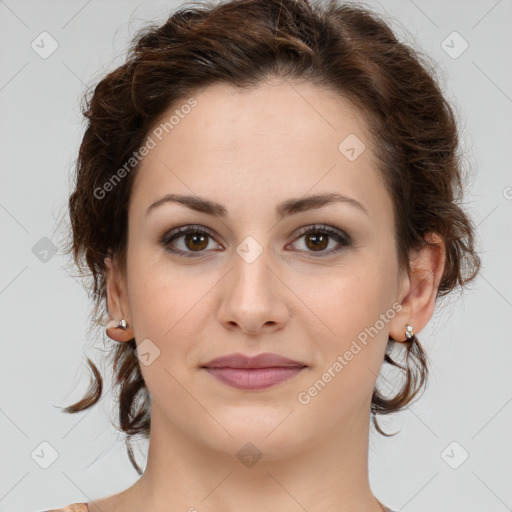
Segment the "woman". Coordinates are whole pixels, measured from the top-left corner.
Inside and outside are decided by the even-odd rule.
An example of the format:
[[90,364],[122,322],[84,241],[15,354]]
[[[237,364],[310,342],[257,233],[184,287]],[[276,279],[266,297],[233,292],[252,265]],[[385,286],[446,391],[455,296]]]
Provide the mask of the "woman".
[[[412,49],[399,42],[386,24],[370,11],[334,2],[325,7],[302,0],[243,0],[182,7],[161,26],[144,29],[135,39],[125,63],[99,81],[83,112],[89,122],[80,148],[75,187],[69,202],[74,262],[92,274],[97,317],[108,312],[107,334],[112,340],[121,429],[128,435],[128,453],[141,478],[122,493],[68,506],[67,511],[112,512],[320,510],[342,512],[391,511],[373,495],[368,478],[369,419],[382,434],[375,415],[396,412],[416,398],[427,382],[428,360],[416,335],[431,319],[437,299],[474,278],[479,270],[472,222],[456,202],[462,186],[455,119],[429,68]],[[405,373],[398,395],[387,399],[375,386],[383,362]],[[86,398],[64,410],[73,413],[92,407],[101,397],[102,379],[95,365],[90,361],[96,381]],[[149,439],[148,461],[143,473],[136,463],[129,442],[137,433]],[[394,351],[404,356],[403,364],[398,363]]]

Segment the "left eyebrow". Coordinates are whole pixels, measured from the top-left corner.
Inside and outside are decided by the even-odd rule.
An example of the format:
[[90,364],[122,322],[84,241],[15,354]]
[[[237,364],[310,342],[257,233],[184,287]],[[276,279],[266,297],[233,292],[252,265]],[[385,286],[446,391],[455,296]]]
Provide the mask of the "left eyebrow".
[[[295,198],[289,199],[277,205],[276,212],[279,218],[314,209],[318,209],[329,204],[336,202],[342,202],[353,206],[363,212],[369,217],[369,214],[365,207],[358,201],[350,197],[335,193],[313,195],[302,198]],[[221,204],[208,199],[197,196],[174,194],[168,194],[151,204],[146,211],[146,215],[159,206],[166,203],[178,203],[190,209],[218,217],[226,218],[228,215],[227,209]]]
[[353,206],[365,213],[369,218],[369,214],[365,207],[358,201],[350,197],[335,193],[330,193],[326,194],[319,194],[297,199],[290,199],[285,201],[277,206],[277,213],[280,218],[285,216],[313,209],[317,209],[335,202],[342,202]]

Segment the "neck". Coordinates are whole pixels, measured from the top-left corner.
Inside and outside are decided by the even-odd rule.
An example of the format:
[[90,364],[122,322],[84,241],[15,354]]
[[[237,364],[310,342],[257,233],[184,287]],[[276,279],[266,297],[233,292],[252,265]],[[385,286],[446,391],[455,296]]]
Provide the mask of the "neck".
[[284,452],[277,446],[269,450],[269,435],[254,442],[230,439],[233,448],[230,453],[215,447],[213,432],[210,440],[194,439],[174,424],[170,424],[154,400],[151,414],[152,422],[147,465],[144,474],[126,493],[125,512],[139,512],[144,509],[156,512],[171,512],[175,510],[186,510],[190,512],[217,512],[252,511],[281,512],[285,510],[322,510],[328,512],[382,512],[383,507],[371,492],[368,477],[368,452],[369,418],[364,407],[331,432],[320,429],[314,438],[300,445],[300,451]]

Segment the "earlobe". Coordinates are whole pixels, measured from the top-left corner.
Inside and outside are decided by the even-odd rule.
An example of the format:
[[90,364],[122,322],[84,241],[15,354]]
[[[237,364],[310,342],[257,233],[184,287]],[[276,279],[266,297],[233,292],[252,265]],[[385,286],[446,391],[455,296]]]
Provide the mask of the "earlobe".
[[106,329],[106,333],[108,337],[116,341],[123,342],[130,341],[133,337],[133,331],[128,324],[125,319],[121,319],[120,321],[116,320],[112,320],[107,324]]

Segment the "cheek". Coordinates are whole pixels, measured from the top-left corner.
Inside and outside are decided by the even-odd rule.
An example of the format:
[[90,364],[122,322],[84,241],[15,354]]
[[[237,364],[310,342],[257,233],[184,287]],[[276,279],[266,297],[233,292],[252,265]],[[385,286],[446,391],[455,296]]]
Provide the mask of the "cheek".
[[321,277],[315,275],[315,287],[309,278],[297,283],[296,293],[300,297],[304,297],[309,310],[308,320],[302,327],[308,331],[308,337],[313,340],[318,351],[324,357],[319,366],[328,367],[336,361],[338,356],[350,351],[347,355],[347,359],[351,357],[349,366],[354,367],[364,366],[373,368],[377,373],[380,367],[388,338],[389,323],[395,312],[392,308],[393,263],[391,258],[387,261],[373,252],[359,253],[344,266]]
[[200,300],[204,293],[201,289],[192,287],[184,289],[185,283],[179,283],[180,279],[172,280],[154,271],[145,275],[141,273],[140,278],[132,283],[130,299],[140,371],[152,398],[166,409],[170,403],[180,403],[188,399],[183,387],[190,388],[188,381],[194,366],[198,362],[194,359],[195,349],[201,339],[201,333],[205,331],[205,327],[202,323],[210,314],[204,309],[208,307],[207,302]]
[[208,294],[218,281],[218,276],[207,273],[194,273],[190,268],[181,270],[165,261],[145,265],[141,257],[140,265],[136,267],[137,260],[133,257],[132,277],[129,283],[129,300],[137,344],[146,339],[152,340],[160,352],[159,364],[165,363],[165,367],[180,366],[184,371],[184,365],[192,364],[191,353],[204,335],[207,323],[213,314],[213,304],[208,299]]
[[331,326],[334,332],[345,333],[350,326],[356,326],[363,327],[376,319],[387,301],[387,279],[381,265],[376,258],[361,256],[357,264],[344,266],[339,272],[334,270],[319,279],[315,278],[317,285],[313,287],[309,279],[300,293],[318,316],[325,321],[326,326]]
[[390,314],[387,321],[383,321],[381,314],[385,314],[389,309],[383,289],[385,284],[379,263],[368,261],[360,269],[353,267],[348,271],[326,279],[323,287],[315,287],[315,294],[308,288],[307,303],[312,312],[301,326],[306,336],[313,343],[312,352],[317,354],[317,366],[302,391],[306,399],[311,400],[308,411],[315,417],[321,417],[329,410],[331,417],[325,419],[326,423],[338,421],[340,417],[350,416],[360,407],[366,408],[370,402],[376,379],[382,365],[388,338],[388,323],[392,318]]

